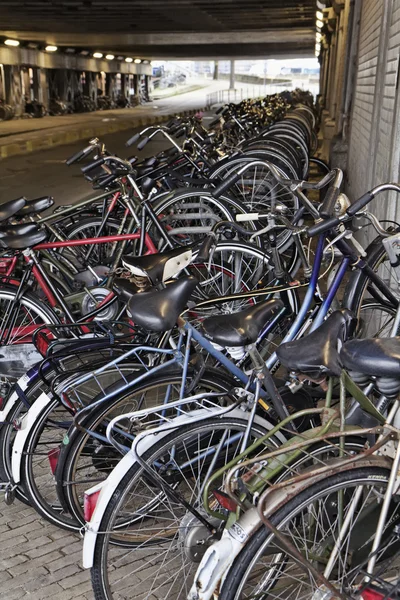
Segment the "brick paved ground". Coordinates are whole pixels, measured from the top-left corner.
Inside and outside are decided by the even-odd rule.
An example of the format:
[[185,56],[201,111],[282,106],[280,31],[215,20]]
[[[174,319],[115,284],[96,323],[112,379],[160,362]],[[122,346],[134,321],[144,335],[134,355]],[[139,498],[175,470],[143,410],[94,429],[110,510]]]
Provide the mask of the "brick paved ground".
[[82,548],[82,541],[79,535],[75,535],[57,528],[47,523],[38,516],[34,510],[16,500],[12,506],[0,505],[0,600],[42,600],[48,598],[55,600],[93,600],[89,571],[83,569],[81,564]]

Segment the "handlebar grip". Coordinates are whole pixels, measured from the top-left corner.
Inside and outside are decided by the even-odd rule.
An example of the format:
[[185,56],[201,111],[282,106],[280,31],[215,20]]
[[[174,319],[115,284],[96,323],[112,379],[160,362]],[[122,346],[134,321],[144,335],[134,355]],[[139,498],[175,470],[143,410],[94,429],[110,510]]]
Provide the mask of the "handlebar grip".
[[340,223],[340,219],[336,217],[331,217],[331,218],[319,222],[312,226],[307,229],[307,233],[308,237],[312,237],[328,231]]
[[138,132],[137,132],[132,137],[128,139],[125,145],[127,146],[125,147],[129,147],[132,145],[137,142],[140,137],[140,133]]
[[211,120],[211,124],[210,122],[208,126],[210,128],[215,126],[216,125],[220,123],[220,118],[218,117],[212,121]]
[[149,141],[150,138],[148,137],[146,137],[142,139],[137,146],[138,151],[139,150],[142,150]]
[[103,162],[105,162],[103,157],[102,157],[98,159],[81,168],[82,173],[85,174],[98,167],[99,167],[105,163]]
[[209,257],[212,248],[215,243],[216,239],[216,233],[210,232],[206,237],[202,243],[195,261],[205,262]]
[[81,160],[91,152],[93,148],[93,146],[89,146],[79,151],[65,161],[68,166],[72,164]]
[[321,217],[324,219],[330,219],[333,215],[335,207],[340,191],[339,187],[330,187],[328,190],[323,202],[321,208],[319,212]]
[[352,217],[365,206],[375,197],[373,193],[370,191],[368,191],[351,205],[346,212],[351,217]]
[[215,190],[211,192],[213,197],[218,198],[228,189],[231,187],[240,179],[240,175],[237,173],[233,173],[235,174],[232,174],[224,180],[221,184],[217,186]]
[[107,187],[117,179],[117,177],[114,173],[105,177],[101,176],[98,180],[95,181],[93,187],[96,189],[102,189]]
[[237,214],[236,217],[236,222],[259,221],[259,213],[247,213],[245,214]]

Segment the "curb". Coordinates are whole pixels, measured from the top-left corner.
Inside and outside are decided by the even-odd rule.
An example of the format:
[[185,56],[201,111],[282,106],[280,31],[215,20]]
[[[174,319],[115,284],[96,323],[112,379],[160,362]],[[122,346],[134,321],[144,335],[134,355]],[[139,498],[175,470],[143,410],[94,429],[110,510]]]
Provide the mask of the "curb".
[[51,147],[65,145],[84,139],[101,136],[107,134],[134,128],[155,125],[171,119],[177,116],[182,117],[190,116],[199,111],[204,111],[208,109],[205,107],[194,110],[190,110],[167,114],[133,118],[128,120],[124,119],[117,121],[105,123],[100,123],[96,125],[74,129],[69,131],[57,132],[51,132],[37,139],[18,142],[11,142],[0,146],[0,160],[13,156],[22,155],[51,148]]

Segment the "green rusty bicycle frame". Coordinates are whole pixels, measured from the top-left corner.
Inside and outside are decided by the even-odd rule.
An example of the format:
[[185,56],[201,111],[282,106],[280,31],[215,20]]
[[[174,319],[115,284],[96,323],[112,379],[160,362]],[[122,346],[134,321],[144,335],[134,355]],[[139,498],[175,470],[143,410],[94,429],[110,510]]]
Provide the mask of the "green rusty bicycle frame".
[[[207,513],[211,516],[227,521],[235,520],[238,515],[239,509],[244,498],[233,498],[238,505],[238,509],[227,516],[210,508],[210,490],[212,483],[222,477],[227,471],[231,471],[237,465],[242,466],[243,459],[270,440],[275,434],[285,428],[288,423],[298,418],[319,414],[323,416],[324,421],[323,425],[306,431],[291,438],[276,450],[280,458],[274,458],[267,466],[263,467],[246,483],[246,487],[250,494],[260,494],[268,483],[280,473],[284,467],[288,466],[304,451],[317,442],[324,441],[324,436],[329,433],[337,432],[340,437],[340,455],[343,455],[344,444],[342,442],[345,436],[340,436],[340,432],[348,429],[355,430],[354,426],[343,426],[343,409],[345,398],[344,394],[348,392],[360,405],[363,409],[378,420],[379,424],[384,424],[385,418],[375,407],[371,401],[353,381],[346,371],[342,370],[339,380],[341,385],[340,411],[331,408],[334,378],[329,378],[328,387],[324,408],[307,409],[294,413],[278,424],[266,434],[257,440],[244,451],[214,473],[205,484],[203,492],[203,504]],[[263,461],[263,454],[246,461],[245,466]],[[291,447],[297,444],[302,446],[290,451]]]

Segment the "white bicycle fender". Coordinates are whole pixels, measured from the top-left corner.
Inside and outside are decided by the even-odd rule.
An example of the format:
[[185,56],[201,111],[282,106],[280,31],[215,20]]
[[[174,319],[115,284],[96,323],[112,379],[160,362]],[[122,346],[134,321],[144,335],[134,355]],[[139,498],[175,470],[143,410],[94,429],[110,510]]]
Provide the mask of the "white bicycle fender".
[[[83,548],[83,564],[84,568],[93,568],[94,552],[98,531],[105,512],[110,501],[118,485],[127,472],[134,463],[135,459],[131,452],[123,457],[104,482],[92,488],[92,493],[101,490],[91,520],[86,526]],[[164,433],[150,434],[141,441],[140,446],[140,453],[143,454],[151,445],[170,433],[170,429]],[[198,416],[205,412],[209,416],[209,411],[200,410],[191,412],[192,416],[184,415],[177,417],[175,421],[178,424],[188,422],[192,422],[195,414]],[[268,429],[272,429],[273,425],[256,415],[255,422],[261,424]],[[228,413],[230,416],[243,418],[243,411],[239,409],[234,409]]]
[[14,441],[12,453],[12,474],[14,483],[18,484],[20,481],[20,468],[23,450],[29,434],[36,421],[37,417],[48,404],[54,400],[45,393],[43,391],[42,393],[23,416],[21,420],[21,428],[18,430]]
[[[107,479],[88,491],[92,493],[100,491],[98,499],[90,521],[86,526],[83,547],[83,568],[90,568],[93,566],[94,552],[98,531],[105,512],[110,501],[120,482],[128,471],[134,464],[136,459],[133,454],[130,452],[125,455],[111,472]],[[150,446],[171,432],[167,430],[164,434],[150,435],[141,442],[141,453],[145,452]]]
[[[19,396],[15,390],[8,398],[4,407],[0,412],[0,424],[5,421],[6,421],[9,413],[19,399]],[[25,374],[18,380],[16,385],[18,385],[22,391],[25,391],[28,386],[30,382],[29,376]]]
[[257,529],[261,521],[256,508],[255,507],[250,509],[242,516],[238,522],[234,523],[230,529],[224,531],[221,539],[208,548],[202,559],[195,575],[193,584],[189,592],[188,600],[211,600],[216,590],[224,580],[224,576],[247,541],[252,532]]

